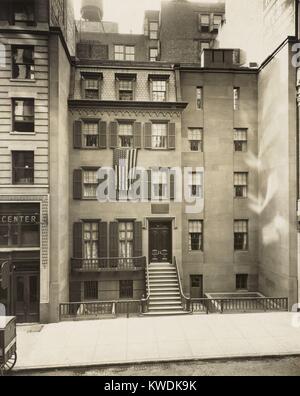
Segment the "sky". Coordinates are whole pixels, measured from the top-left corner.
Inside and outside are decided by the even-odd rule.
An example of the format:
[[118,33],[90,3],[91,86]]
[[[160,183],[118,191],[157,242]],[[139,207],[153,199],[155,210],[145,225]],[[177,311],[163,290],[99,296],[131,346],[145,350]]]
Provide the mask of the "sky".
[[[161,0],[103,0],[104,8],[104,16],[102,20],[107,21],[117,22],[119,25],[119,33],[130,33],[139,34],[143,32],[143,19],[145,10],[159,10],[160,6]],[[80,19],[80,8],[81,0],[74,0],[75,8],[76,18]],[[193,2],[208,2],[207,0],[193,0]],[[220,0],[210,0],[209,2],[217,2]]]

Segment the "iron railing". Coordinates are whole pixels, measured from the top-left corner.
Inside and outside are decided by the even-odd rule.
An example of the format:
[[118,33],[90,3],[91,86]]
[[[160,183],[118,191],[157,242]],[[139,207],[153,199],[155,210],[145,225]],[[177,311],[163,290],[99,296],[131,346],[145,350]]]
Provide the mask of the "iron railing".
[[255,298],[251,297],[244,297],[242,298],[235,298],[213,299],[208,298],[198,299],[191,299],[191,311],[197,313],[213,313],[252,312],[283,312],[289,310],[288,298],[279,298],[259,297]]
[[130,258],[107,258],[87,259],[83,259],[71,258],[71,267],[73,271],[85,272],[89,272],[93,271],[97,272],[104,271],[133,271],[144,270],[146,267],[146,257],[134,257]]
[[181,301],[184,311],[191,312],[191,299],[185,296],[184,292],[183,291],[181,279],[179,269],[177,263],[176,258],[174,255],[173,263],[176,269],[179,285],[180,289]]
[[60,321],[74,320],[78,320],[99,319],[106,317],[115,317],[118,315],[125,315],[128,317],[132,314],[142,314],[142,304],[141,300],[120,300],[118,301],[106,301],[84,302],[75,302],[61,303],[59,306],[59,315]]

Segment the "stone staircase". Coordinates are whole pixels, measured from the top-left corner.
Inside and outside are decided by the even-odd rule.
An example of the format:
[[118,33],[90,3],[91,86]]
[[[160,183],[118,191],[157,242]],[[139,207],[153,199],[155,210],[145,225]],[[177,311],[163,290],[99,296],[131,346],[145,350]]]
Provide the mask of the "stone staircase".
[[149,266],[149,284],[150,288],[149,311],[144,315],[159,315],[163,316],[168,315],[177,315],[188,314],[183,309],[181,301],[180,287],[179,284],[176,268],[173,264],[167,263],[151,263]]

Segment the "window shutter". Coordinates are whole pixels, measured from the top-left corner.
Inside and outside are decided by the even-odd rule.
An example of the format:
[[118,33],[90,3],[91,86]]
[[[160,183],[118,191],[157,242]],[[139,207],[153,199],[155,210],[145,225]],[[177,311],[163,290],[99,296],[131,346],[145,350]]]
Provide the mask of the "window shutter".
[[142,145],[141,138],[141,123],[139,122],[135,122],[133,126],[134,132],[134,148],[141,149],[141,143]]
[[73,135],[73,141],[74,149],[80,149],[82,146],[82,122],[77,120],[75,122],[74,120]]
[[107,147],[107,123],[103,121],[100,121],[99,124],[99,148],[104,149],[108,148]]
[[149,149],[153,148],[152,147],[152,124],[150,123],[145,123],[144,130],[144,148]]
[[80,169],[76,169],[73,173],[73,198],[76,200],[81,200],[82,198],[82,181],[83,183],[82,176],[82,170]]
[[83,223],[81,222],[77,222],[73,224],[73,258],[77,258],[79,259],[83,258]]
[[134,242],[133,251],[134,257],[141,257],[142,255],[142,222],[134,222],[134,235],[133,233],[134,238]]
[[85,96],[85,92],[86,82],[84,77],[82,75],[81,78],[81,98],[83,99],[87,98]]
[[175,123],[169,123],[168,128],[168,148],[171,149],[175,149],[176,147],[176,127]]
[[109,226],[109,248],[110,258],[114,258],[118,257],[119,251],[119,240],[118,236],[119,226],[118,222],[111,222]]
[[98,251],[99,258],[107,258],[108,256],[108,251],[107,247],[108,239],[108,226],[107,222],[100,222],[99,225],[99,253]]
[[114,121],[110,123],[110,148],[116,148],[118,145],[117,139],[118,137],[118,123]]
[[81,282],[79,281],[70,281],[69,284],[69,301],[72,302],[81,302]]
[[120,83],[119,79],[117,79],[115,80],[115,84],[116,100],[119,101],[120,99]]
[[37,23],[48,23],[49,9],[49,4],[48,0],[43,0],[45,1],[35,1],[35,19]]
[[170,174],[170,200],[173,201],[175,200],[175,176],[174,174]]

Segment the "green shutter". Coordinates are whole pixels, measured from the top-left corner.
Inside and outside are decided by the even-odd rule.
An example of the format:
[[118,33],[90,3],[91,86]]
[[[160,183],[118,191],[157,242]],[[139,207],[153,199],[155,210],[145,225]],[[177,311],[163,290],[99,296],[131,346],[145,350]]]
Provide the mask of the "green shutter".
[[134,240],[133,253],[134,257],[141,257],[142,255],[142,222],[134,222],[134,232],[133,237],[134,235]]
[[168,128],[168,148],[171,149],[175,149],[176,147],[176,127],[175,123],[169,123]]
[[117,148],[118,144],[118,123],[114,121],[110,123],[110,148]]
[[83,258],[83,223],[81,222],[77,222],[73,224],[73,258],[77,258],[79,259]]
[[144,130],[144,148],[147,149],[151,149],[152,147],[152,124],[148,122],[149,123],[145,123]]
[[73,173],[73,199],[77,200],[81,200],[82,198],[82,181],[83,183],[82,176],[82,170],[80,169],[76,169]]
[[119,223],[117,222],[111,222],[109,226],[109,248],[110,256],[111,258],[118,257],[119,251]]
[[73,143],[74,149],[78,149],[82,148],[82,122],[77,120],[75,122],[74,120],[73,133]]
[[107,123],[103,121],[100,121],[99,124],[99,148],[104,149],[108,148],[107,147]]
[[134,148],[141,149],[142,142],[141,141],[141,129],[142,127],[140,122],[135,122],[133,126],[134,140]]

